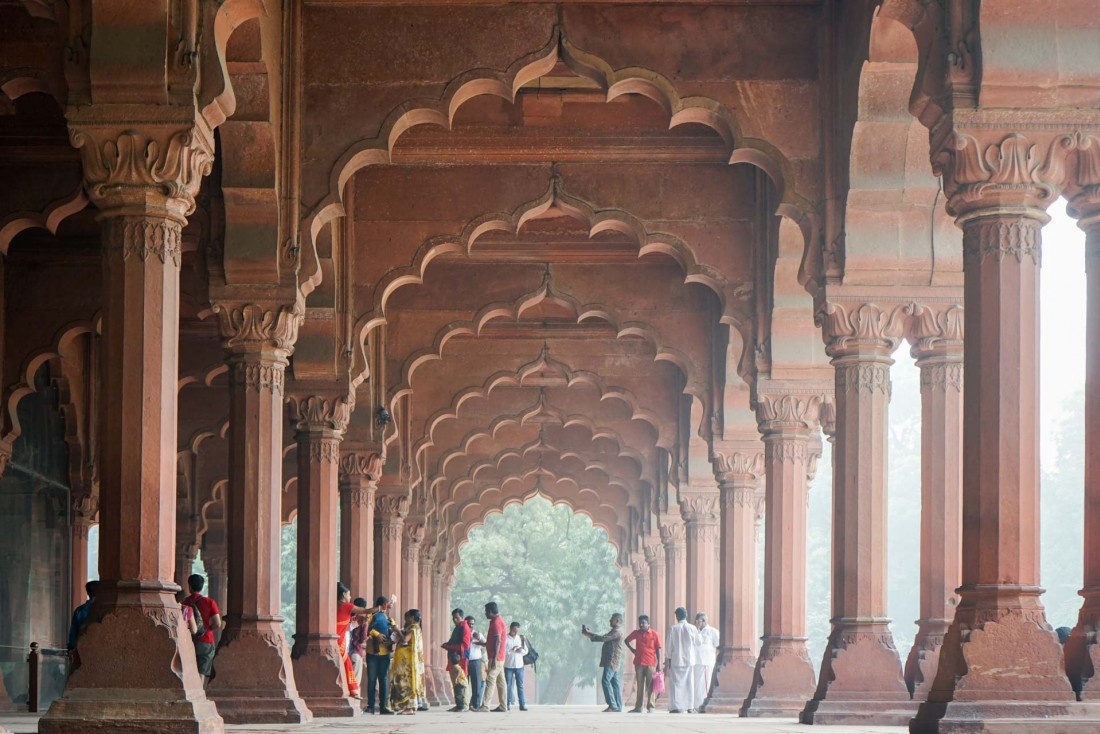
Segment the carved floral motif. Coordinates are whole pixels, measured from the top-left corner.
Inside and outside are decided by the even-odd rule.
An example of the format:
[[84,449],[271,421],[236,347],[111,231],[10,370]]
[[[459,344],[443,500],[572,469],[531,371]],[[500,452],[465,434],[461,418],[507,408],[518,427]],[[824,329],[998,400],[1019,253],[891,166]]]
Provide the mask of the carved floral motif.
[[1015,216],[1013,217],[985,217],[967,221],[964,226],[963,249],[965,266],[979,265],[991,256],[999,263],[1011,257],[1018,263],[1022,263],[1026,257],[1036,266],[1041,265],[1041,234],[1042,222],[1037,219]]
[[296,342],[303,315],[302,309],[296,304],[292,306],[281,305],[265,307],[254,303],[237,306],[215,304],[213,308],[218,316],[220,331],[225,340],[224,345],[226,349],[233,350],[245,346],[265,346],[291,353]]
[[755,483],[764,473],[763,449],[759,451],[715,451],[713,461],[716,474],[720,483]]
[[181,225],[179,221],[159,218],[138,216],[118,216],[106,218],[103,224],[103,240],[107,252],[120,252],[123,259],[137,258],[144,262],[150,257],[155,257],[163,264],[170,264],[179,267],[181,260]]
[[827,302],[815,317],[815,321],[822,329],[826,342],[827,352],[832,356],[842,355],[854,349],[871,347],[890,355],[903,336],[907,318],[912,312],[912,304],[884,306],[868,302],[859,303]]
[[341,458],[340,465],[341,473],[347,476],[364,477],[376,481],[381,478],[383,458],[378,452],[345,452]]
[[270,391],[281,395],[284,389],[285,379],[285,368],[283,364],[266,364],[253,361],[240,360],[233,363],[230,374],[231,384],[243,387],[247,390],[254,391]]
[[327,429],[342,432],[346,429],[352,406],[350,402],[344,397],[335,398],[316,395],[290,399],[295,410],[296,426],[300,431]]
[[154,188],[167,198],[182,201],[181,217],[194,211],[194,198],[203,177],[212,171],[213,157],[212,136],[192,126],[164,126],[150,125],[140,130],[78,125],[70,129],[71,144],[81,152],[86,185],[90,198],[103,210],[124,204],[131,195],[141,200],[143,188]]
[[964,379],[964,369],[961,361],[951,363],[934,363],[921,366],[920,384],[921,392],[925,393],[933,390],[942,391],[951,390],[961,393],[963,389]]
[[877,392],[882,394],[889,398],[891,394],[890,365],[878,362],[858,362],[854,363],[840,363],[836,364],[838,391],[842,389],[847,394],[861,394],[872,395]]
[[821,394],[764,393],[757,397],[757,417],[762,432],[772,432],[788,428],[811,430],[819,425],[821,408],[824,398]]

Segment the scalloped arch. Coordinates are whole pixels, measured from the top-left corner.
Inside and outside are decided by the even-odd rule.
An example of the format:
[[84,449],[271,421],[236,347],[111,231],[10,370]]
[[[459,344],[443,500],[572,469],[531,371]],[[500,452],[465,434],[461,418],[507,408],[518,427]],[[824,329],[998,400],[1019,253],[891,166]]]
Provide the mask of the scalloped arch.
[[303,294],[307,295],[321,282],[321,270],[315,247],[321,228],[345,214],[343,200],[345,187],[351,176],[366,166],[391,163],[393,147],[402,134],[413,126],[430,123],[451,130],[455,113],[464,102],[481,95],[495,95],[512,102],[523,85],[547,73],[560,61],[576,73],[595,81],[605,92],[608,102],[623,94],[640,94],[658,102],[669,116],[670,129],[686,123],[704,124],[716,131],[730,150],[730,164],[747,163],[761,168],[774,182],[780,195],[779,215],[794,218],[807,234],[807,246],[816,241],[818,216],[810,201],[797,192],[792,184],[796,179],[791,162],[773,145],[766,141],[744,136],[735,112],[715,100],[699,96],[681,97],[669,79],[648,69],[632,67],[616,70],[603,60],[572,45],[558,24],[544,46],[518,59],[503,71],[483,69],[470,70],[457,76],[448,84],[439,98],[404,102],[393,109],[375,137],[360,140],[350,146],[330,170],[328,192],[312,208],[303,223],[309,262],[303,264],[299,282]]

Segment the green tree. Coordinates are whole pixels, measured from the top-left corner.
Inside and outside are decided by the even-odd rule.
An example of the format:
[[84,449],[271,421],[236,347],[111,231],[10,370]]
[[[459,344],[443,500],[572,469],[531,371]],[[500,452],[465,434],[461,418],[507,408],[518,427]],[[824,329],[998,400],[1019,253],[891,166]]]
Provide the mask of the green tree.
[[291,644],[295,630],[296,587],[297,583],[297,519],[281,527],[281,614],[284,618],[283,627],[288,640]]
[[616,553],[605,532],[594,527],[588,518],[537,497],[524,504],[509,506],[503,513],[490,515],[483,526],[475,529],[461,551],[452,603],[481,620],[484,603],[497,600],[506,622],[520,621],[526,635],[539,651],[540,702],[564,704],[573,686],[587,687],[595,684],[599,650],[580,636],[581,623],[602,629],[613,612],[623,610],[624,601],[615,559]]

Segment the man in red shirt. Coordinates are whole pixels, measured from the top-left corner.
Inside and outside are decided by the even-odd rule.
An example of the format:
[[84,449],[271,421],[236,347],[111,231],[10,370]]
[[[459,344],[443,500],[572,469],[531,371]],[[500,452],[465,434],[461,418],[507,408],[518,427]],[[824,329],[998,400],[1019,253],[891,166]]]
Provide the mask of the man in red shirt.
[[654,707],[652,685],[654,673],[658,671],[661,649],[661,644],[657,632],[651,629],[649,617],[645,614],[638,617],[638,628],[625,639],[625,645],[634,655],[637,693],[636,704],[630,713],[640,713],[645,700],[647,713],[652,713]]
[[203,634],[193,636],[194,644],[199,671],[203,678],[205,686],[212,674],[215,651],[214,631],[222,629],[223,623],[217,603],[213,600],[201,594],[206,582],[201,575],[193,574],[188,579],[190,595],[183,600],[182,604],[192,607],[196,615],[196,621],[202,620],[200,627],[204,629]]
[[485,605],[485,613],[490,622],[486,645],[487,672],[485,697],[478,711],[489,711],[487,705],[490,692],[496,689],[497,695],[497,707],[491,710],[497,712],[506,712],[506,685],[504,672],[506,628],[503,618],[499,613],[497,602],[490,602]]

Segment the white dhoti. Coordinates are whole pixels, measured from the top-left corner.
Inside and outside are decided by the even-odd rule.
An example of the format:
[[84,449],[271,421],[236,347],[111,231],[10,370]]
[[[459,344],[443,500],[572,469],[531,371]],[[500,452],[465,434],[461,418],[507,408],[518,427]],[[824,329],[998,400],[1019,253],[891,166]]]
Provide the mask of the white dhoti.
[[666,672],[666,687],[669,698],[669,711],[687,711],[694,708],[694,684],[693,667],[670,666]]
[[711,664],[696,664],[692,669],[694,681],[694,703],[693,708],[697,710],[701,709],[709,694],[712,678],[714,666]]

